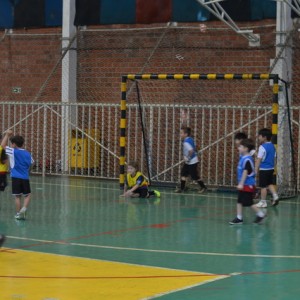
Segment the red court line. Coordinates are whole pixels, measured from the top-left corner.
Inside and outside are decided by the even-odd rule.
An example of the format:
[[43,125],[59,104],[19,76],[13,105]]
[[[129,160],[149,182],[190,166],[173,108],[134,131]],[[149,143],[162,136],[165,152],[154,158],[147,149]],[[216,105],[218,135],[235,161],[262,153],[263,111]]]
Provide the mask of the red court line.
[[[43,242],[37,243],[21,246],[17,248],[7,248],[5,251],[8,251],[16,249],[26,249],[45,245],[62,244],[68,245],[68,242],[93,237],[104,235],[114,235],[127,232],[136,231],[141,229],[145,229],[149,228],[153,229],[161,229],[166,228],[174,224],[182,222],[198,219],[197,217],[193,218],[189,218],[181,219],[169,222],[170,223],[153,224],[128,228],[102,232],[79,236],[77,237],[72,237],[61,240]],[[0,250],[0,252],[5,252],[3,251],[5,250]]]

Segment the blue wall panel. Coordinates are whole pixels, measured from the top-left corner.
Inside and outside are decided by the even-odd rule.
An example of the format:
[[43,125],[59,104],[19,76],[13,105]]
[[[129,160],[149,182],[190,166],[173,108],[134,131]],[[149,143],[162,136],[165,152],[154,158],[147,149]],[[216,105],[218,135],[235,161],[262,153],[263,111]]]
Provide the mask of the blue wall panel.
[[63,3],[62,5],[63,0],[46,0],[45,7],[45,20],[46,26],[61,26],[62,22],[62,13]]
[[101,24],[134,24],[136,21],[136,1],[134,0],[103,0],[101,1],[100,18]]
[[5,29],[13,28],[13,25],[14,21],[13,16],[14,12],[13,7],[10,0],[0,0],[0,28],[7,28]]

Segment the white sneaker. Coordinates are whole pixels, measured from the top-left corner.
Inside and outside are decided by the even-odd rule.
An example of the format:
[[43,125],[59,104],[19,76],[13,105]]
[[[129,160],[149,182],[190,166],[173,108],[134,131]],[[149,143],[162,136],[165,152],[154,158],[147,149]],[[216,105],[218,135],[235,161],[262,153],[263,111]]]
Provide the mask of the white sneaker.
[[273,197],[272,206],[274,207],[278,205],[279,203],[279,198],[278,194],[274,194]]
[[256,207],[261,208],[267,208],[267,203],[266,202],[261,200],[262,201],[259,201],[256,205]]

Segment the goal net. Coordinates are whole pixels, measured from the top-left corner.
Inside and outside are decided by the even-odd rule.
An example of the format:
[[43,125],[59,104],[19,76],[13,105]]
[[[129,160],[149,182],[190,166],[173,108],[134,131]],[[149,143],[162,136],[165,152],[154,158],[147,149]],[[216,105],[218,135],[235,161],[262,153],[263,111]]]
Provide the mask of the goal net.
[[[121,134],[120,185],[124,184],[125,161],[138,161],[143,172],[152,184],[174,185],[180,178],[180,169],[184,162],[181,147],[180,130],[181,126],[189,126],[192,130],[199,156],[199,170],[201,178],[208,186],[215,188],[233,188],[236,184],[236,167],[238,159],[238,152],[234,143],[234,137],[237,132],[244,132],[257,143],[257,135],[259,130],[266,127],[272,129],[274,143],[278,148],[278,165],[276,175],[278,187],[281,198],[295,196],[295,179],[293,171],[292,139],[290,139],[289,126],[288,122],[278,123],[278,76],[266,74],[184,74],[155,75],[149,74],[137,75],[133,74],[122,77],[121,123]],[[278,137],[278,126],[286,126],[286,131],[284,135]]]

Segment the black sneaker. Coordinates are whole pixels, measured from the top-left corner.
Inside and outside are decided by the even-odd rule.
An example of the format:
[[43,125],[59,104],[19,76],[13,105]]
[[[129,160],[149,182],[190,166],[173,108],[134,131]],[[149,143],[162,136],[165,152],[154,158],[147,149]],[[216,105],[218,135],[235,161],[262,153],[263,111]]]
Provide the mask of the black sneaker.
[[5,240],[5,236],[1,234],[0,235],[0,248],[1,248]]
[[204,188],[200,188],[198,191],[199,194],[203,194],[203,193],[207,192],[207,187],[202,187]]
[[279,204],[279,200],[273,200],[271,206],[274,207],[278,205]]
[[236,217],[235,219],[234,219],[230,222],[228,223],[231,225],[236,225],[243,224],[243,220],[240,220],[240,219]]
[[262,217],[256,216],[256,219],[254,221],[255,224],[261,224],[265,217]]

